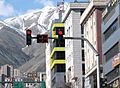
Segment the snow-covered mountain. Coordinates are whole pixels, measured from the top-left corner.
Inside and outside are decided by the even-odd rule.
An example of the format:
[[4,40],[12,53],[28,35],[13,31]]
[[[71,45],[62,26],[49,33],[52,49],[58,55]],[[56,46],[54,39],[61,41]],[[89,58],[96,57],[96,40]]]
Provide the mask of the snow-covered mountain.
[[42,32],[46,32],[46,29],[47,31],[49,27],[51,22],[52,22],[52,19],[58,18],[58,13],[56,7],[50,7],[48,6],[42,9],[33,11],[23,15],[16,17],[15,17],[8,19],[4,20],[5,24],[6,22],[7,24],[12,26],[16,28],[20,31],[25,32],[25,29],[31,29],[33,31],[33,35],[39,32],[42,33]]
[[57,9],[56,7],[50,7],[48,6],[44,8],[39,10],[32,11],[29,13],[19,16],[7,19],[3,21],[0,21],[0,65],[7,64],[11,64],[18,68],[18,67],[23,71],[45,71],[45,68],[42,67],[45,67],[45,44],[37,44],[36,41],[33,41],[32,45],[28,47],[26,47],[25,43],[25,30],[30,29],[32,30],[32,35],[35,36],[39,33],[46,33],[49,29],[53,19],[54,19],[58,18],[58,14]]

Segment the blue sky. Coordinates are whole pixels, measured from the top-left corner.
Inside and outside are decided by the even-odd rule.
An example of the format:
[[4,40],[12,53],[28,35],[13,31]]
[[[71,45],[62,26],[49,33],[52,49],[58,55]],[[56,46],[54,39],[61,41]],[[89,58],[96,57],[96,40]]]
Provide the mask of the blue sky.
[[[55,6],[56,6],[57,1],[61,1],[59,0],[0,0],[0,19],[5,19],[13,16],[17,16],[23,14],[24,14],[29,11],[32,10],[36,9],[40,9],[48,5]],[[63,1],[70,2],[75,1],[73,0],[65,0]],[[85,0],[77,0],[80,1],[87,1]]]

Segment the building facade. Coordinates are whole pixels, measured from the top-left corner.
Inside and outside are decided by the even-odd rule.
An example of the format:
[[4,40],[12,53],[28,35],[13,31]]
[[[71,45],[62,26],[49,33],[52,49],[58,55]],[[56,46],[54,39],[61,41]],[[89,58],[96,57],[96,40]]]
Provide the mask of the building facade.
[[103,73],[105,78],[107,78],[107,88],[120,88],[120,0],[110,0],[110,1],[107,6],[105,10],[102,15],[102,19],[103,19],[102,23],[102,27],[103,43],[102,49],[103,51]]
[[[64,39],[60,40],[56,39],[52,39],[52,44],[50,57],[50,61],[51,75],[51,88],[65,88],[65,78],[64,80],[65,76],[64,78],[65,74],[65,41]],[[59,30],[63,32],[64,35],[64,23],[54,23],[52,27],[52,37],[58,37],[58,34],[57,34]]]
[[[14,69],[13,71],[13,66],[11,65],[6,64],[6,65],[1,66],[1,81],[7,81],[5,82],[10,81],[12,81],[12,78],[14,74],[13,73]],[[12,88],[12,84],[8,83],[2,83],[3,86],[6,87]]]
[[46,88],[51,88],[51,75],[50,62],[50,43],[47,43],[46,46]]
[[[91,0],[88,6],[83,13],[80,20],[81,27],[84,35],[84,39],[85,37],[99,53],[100,55],[100,64],[102,61],[102,49],[101,34],[101,27],[102,11],[104,7],[105,9],[106,4],[106,0]],[[85,58],[85,88],[97,88],[97,57],[95,52],[94,51],[87,42],[84,42],[84,48],[85,54],[84,52]]]
[[20,70],[16,69],[15,68],[13,73],[14,75],[13,74],[14,78],[20,78],[21,76]]
[[[85,71],[84,71],[85,66],[84,61],[84,52],[83,47],[84,47],[80,40],[67,40],[66,38],[65,42],[66,54],[65,52],[66,64],[66,86],[67,86],[71,88],[84,88],[84,77]],[[67,8],[63,16],[62,21],[63,23],[64,21],[65,27],[65,37],[81,37],[82,35],[81,31],[80,20],[79,20],[81,16],[81,15],[86,7],[87,7],[88,3],[70,3],[67,7]]]

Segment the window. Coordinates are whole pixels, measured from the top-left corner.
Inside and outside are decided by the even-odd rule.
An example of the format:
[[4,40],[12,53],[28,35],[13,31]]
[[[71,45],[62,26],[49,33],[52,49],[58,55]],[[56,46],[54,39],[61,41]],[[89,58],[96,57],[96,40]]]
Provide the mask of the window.
[[54,47],[65,47],[65,39],[61,40],[55,40],[54,43]]
[[83,49],[84,47],[84,40],[81,40],[81,43]]
[[9,66],[7,66],[7,77],[10,77],[11,74],[10,73],[11,71]]
[[55,66],[55,70],[57,71],[54,72],[65,72],[65,64],[58,64]]
[[107,80],[108,82],[112,80],[118,76],[119,76],[119,67],[116,68],[106,75],[107,76]]
[[82,61],[85,61],[85,57],[84,50],[82,50]]
[[119,53],[119,48],[118,43],[116,44],[105,54],[106,62],[117,54]]
[[115,30],[118,29],[118,19],[116,19],[110,26],[104,33],[104,40],[106,40],[110,37],[112,33],[114,33]]
[[59,51],[55,52],[55,53],[53,57],[55,59],[65,59],[65,51]]
[[84,34],[84,28],[81,24],[81,34]]
[[82,64],[82,75],[85,75],[85,64]]

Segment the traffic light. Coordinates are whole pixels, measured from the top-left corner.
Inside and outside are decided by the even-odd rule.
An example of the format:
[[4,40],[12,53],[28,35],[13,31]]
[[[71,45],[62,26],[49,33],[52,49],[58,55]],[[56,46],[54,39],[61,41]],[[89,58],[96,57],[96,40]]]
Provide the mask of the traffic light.
[[63,29],[57,29],[56,33],[58,36],[58,40],[62,40],[63,39],[63,35],[64,35]]
[[39,35],[41,34],[37,35],[37,43],[48,43],[48,35],[46,34]]
[[28,46],[32,44],[32,35],[31,37],[32,31],[30,30],[26,30],[26,45],[28,45]]

